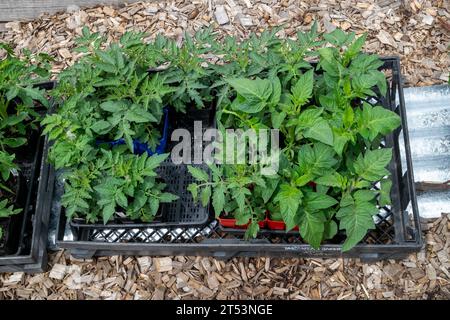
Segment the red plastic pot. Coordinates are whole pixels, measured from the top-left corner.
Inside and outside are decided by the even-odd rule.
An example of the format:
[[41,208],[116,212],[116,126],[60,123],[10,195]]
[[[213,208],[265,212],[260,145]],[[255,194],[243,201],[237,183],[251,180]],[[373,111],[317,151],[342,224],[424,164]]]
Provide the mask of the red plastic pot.
[[[267,225],[268,229],[273,230],[286,230],[286,224],[282,221],[270,220],[268,217],[267,220]],[[292,229],[294,231],[298,231],[299,229],[297,225],[296,227]]]
[[[250,222],[244,225],[237,225],[236,223],[236,219],[232,218],[223,218],[219,217],[218,219],[219,223],[222,227],[228,228],[239,229],[247,229]],[[266,227],[266,219],[262,221],[259,221],[258,224],[261,230],[262,229]]]

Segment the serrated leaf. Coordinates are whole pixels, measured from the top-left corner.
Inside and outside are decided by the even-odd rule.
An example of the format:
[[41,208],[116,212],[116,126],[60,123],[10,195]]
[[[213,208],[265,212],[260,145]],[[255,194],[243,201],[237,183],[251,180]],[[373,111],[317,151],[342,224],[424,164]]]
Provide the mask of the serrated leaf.
[[339,173],[335,172],[334,173],[326,175],[325,175],[314,180],[314,182],[320,185],[322,185],[332,187],[339,187],[339,188],[343,187],[343,178]]
[[358,190],[353,194],[353,198],[355,201],[356,202],[367,202],[373,199],[374,199],[375,195],[376,195],[374,191],[370,190]]
[[279,181],[278,179],[268,179],[266,183],[266,187],[262,188],[261,196],[263,199],[264,203],[267,203],[270,199],[274,193],[278,185]]
[[359,121],[359,131],[362,136],[367,139],[371,141],[376,138],[379,134],[383,135],[387,135],[395,129],[400,126],[401,122],[400,117],[395,113],[382,107],[378,106],[373,107],[366,103],[363,106],[363,109]]
[[251,193],[249,189],[245,188],[239,188],[235,189],[232,189],[232,195],[234,199],[238,205],[240,211],[243,212],[245,207],[245,199],[246,195],[251,195]]
[[211,195],[211,186],[207,185],[209,186],[204,187],[201,193],[201,202],[204,207],[206,207],[208,205]]
[[379,205],[382,206],[383,206],[391,204],[390,192],[391,192],[392,185],[392,181],[390,180],[383,180],[381,181],[380,192]]
[[199,168],[188,165],[187,167],[189,172],[193,177],[199,181],[204,182],[208,182],[209,180],[209,176],[206,172]]
[[305,241],[308,243],[315,249],[318,249],[323,238],[324,224],[326,220],[324,214],[321,212],[317,212],[311,213],[305,210],[300,217],[299,226],[300,234]]
[[342,250],[344,252],[349,250],[359,243],[367,233],[368,230],[376,228],[372,216],[379,212],[377,208],[373,203],[362,201],[356,202],[352,205],[341,208],[337,213],[336,216],[340,221],[339,226],[341,230],[346,230],[346,235],[347,237],[343,245]]
[[174,201],[178,199],[180,197],[171,193],[165,192],[164,192],[159,195],[159,199],[161,203],[169,203]]
[[266,79],[258,79],[253,80],[242,78],[235,79],[230,79],[226,80],[237,92],[246,101],[241,101],[245,107],[239,107],[239,110],[249,113],[253,113],[258,112],[263,108],[265,104],[268,100],[272,93],[272,85],[270,81]]
[[245,234],[245,238],[247,239],[256,238],[257,234],[258,233],[260,229],[259,225],[256,221],[252,221],[248,226],[246,231]]
[[319,210],[328,208],[338,203],[338,201],[332,197],[324,194],[320,194],[315,192],[307,192],[303,200],[305,206],[305,210],[309,212],[314,212]]
[[333,146],[333,133],[330,126],[326,120],[322,119],[314,123],[312,127],[308,128],[303,134],[306,138],[309,138],[314,139],[328,145]]
[[280,190],[277,194],[274,200],[279,203],[280,208],[280,212],[286,225],[286,230],[290,230],[294,228],[296,224],[296,217],[299,206],[301,204],[303,195],[301,191],[296,188],[291,186],[287,184],[280,185]]
[[113,113],[125,110],[126,106],[126,104],[121,101],[107,101],[100,104],[100,108],[106,111]]
[[150,197],[149,199],[148,197],[149,206],[151,215],[155,216],[157,213],[159,209],[160,202],[158,198],[156,197]]
[[91,126],[91,130],[92,130],[98,134],[102,135],[108,133],[112,128],[111,124],[107,121],[103,120],[101,120],[96,122]]
[[102,211],[103,223],[106,224],[113,216],[115,212],[115,203],[114,201],[104,206]]
[[151,113],[145,110],[138,107],[130,110],[126,112],[125,117],[128,121],[136,122],[137,123],[156,122],[158,121]]
[[314,73],[312,69],[311,69],[300,76],[298,80],[295,84],[291,89],[291,90],[295,103],[301,106],[308,102],[312,95],[314,81],[313,79]]
[[355,173],[362,178],[372,182],[380,180],[383,177],[389,175],[389,171],[385,168],[391,160],[392,156],[392,152],[391,148],[382,148],[384,149],[369,150],[363,155],[359,155],[354,164]]
[[222,184],[218,184],[214,189],[212,199],[212,203],[216,216],[220,215],[224,208],[225,202],[225,186]]
[[125,208],[128,206],[128,202],[127,198],[124,193],[120,190],[119,190],[116,192],[115,199],[116,202],[120,207]]
[[[169,155],[170,154],[166,153],[164,154],[155,154],[151,156],[148,156],[145,165],[146,169],[150,169],[152,170],[159,166]],[[147,156],[145,155],[141,155],[145,157]]]
[[346,193],[342,196],[340,203],[340,207],[345,207],[354,204],[354,200],[352,196],[350,194]]
[[197,201],[198,193],[198,185],[194,183],[192,183],[188,185],[187,189],[190,193],[191,191],[192,197],[195,203]]

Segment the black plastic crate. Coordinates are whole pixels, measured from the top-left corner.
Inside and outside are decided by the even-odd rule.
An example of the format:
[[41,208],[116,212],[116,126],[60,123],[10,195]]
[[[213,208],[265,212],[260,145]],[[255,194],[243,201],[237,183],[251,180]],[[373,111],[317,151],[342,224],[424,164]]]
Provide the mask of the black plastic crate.
[[[396,259],[402,258],[413,252],[419,251],[422,246],[422,239],[414,185],[412,164],[400,71],[400,62],[398,57],[385,57],[382,69],[386,71],[388,82],[388,94],[384,97],[375,97],[368,101],[377,102],[401,116],[401,126],[385,138],[385,146],[393,148],[393,158],[389,166],[393,183],[391,195],[393,205],[380,208],[379,214],[375,216],[376,228],[368,233],[364,239],[350,251],[343,253],[340,248],[345,238],[339,236],[322,244],[319,250],[313,249],[296,234],[281,232],[269,232],[262,230],[255,239],[244,241],[242,230],[222,230],[213,216],[202,227],[189,227],[175,226],[169,227],[107,228],[93,228],[86,232],[71,229],[64,215],[60,213],[58,184],[53,185],[55,194],[52,207],[55,215],[59,216],[56,243],[59,247],[69,249],[73,256],[81,258],[122,254],[127,255],[201,255],[227,259],[235,256],[326,257],[353,257],[365,260]],[[399,134],[403,135],[405,153],[401,154],[399,144]],[[402,159],[406,160],[406,168],[402,168]]]
[[[25,178],[26,182],[25,199],[22,213],[14,231],[18,241],[14,250],[5,255],[0,255],[0,272],[14,272],[18,271],[27,272],[40,272],[46,269],[47,263],[47,254],[46,247],[51,199],[51,193],[47,193],[47,188],[50,182],[49,179],[54,179],[54,175],[48,175],[50,168],[47,162],[48,147],[46,141],[40,132],[33,132],[29,139],[25,155],[19,164],[22,176]],[[43,89],[50,89],[54,87],[54,82],[49,82],[36,85]]]

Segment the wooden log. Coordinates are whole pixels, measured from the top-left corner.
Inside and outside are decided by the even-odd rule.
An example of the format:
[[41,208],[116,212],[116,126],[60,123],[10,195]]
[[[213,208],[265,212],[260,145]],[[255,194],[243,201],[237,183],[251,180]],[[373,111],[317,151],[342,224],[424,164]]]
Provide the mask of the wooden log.
[[108,5],[113,5],[117,6],[121,3],[132,3],[140,0],[2,0],[0,3],[0,22],[3,22],[19,20],[26,20],[35,18],[43,13],[55,13],[59,11],[65,11],[69,5],[73,5],[78,6],[82,8],[101,4]]

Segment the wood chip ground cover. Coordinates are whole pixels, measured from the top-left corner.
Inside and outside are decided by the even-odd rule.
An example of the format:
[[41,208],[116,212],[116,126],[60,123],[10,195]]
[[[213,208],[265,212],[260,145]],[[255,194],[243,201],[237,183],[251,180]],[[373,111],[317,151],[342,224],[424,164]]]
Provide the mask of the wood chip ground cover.
[[[423,222],[426,245],[422,251],[402,261],[389,260],[366,265],[355,259],[296,259],[236,258],[226,262],[204,257],[108,257],[82,261],[75,260],[63,251],[51,255],[49,272],[35,275],[26,275],[19,273],[0,275],[0,299],[195,299],[245,299],[252,298],[269,299],[450,299],[450,214],[444,214],[440,219]],[[106,35],[109,40],[116,39],[127,30],[141,30],[153,35],[164,33],[181,41],[183,30],[192,31],[211,25],[220,33],[245,37],[252,31],[258,32],[270,26],[286,24],[279,36],[293,36],[297,30],[308,30],[314,20],[320,21],[320,27],[329,31],[336,27],[359,33],[367,31],[369,35],[365,50],[383,55],[400,55],[406,86],[431,85],[448,81],[450,59],[448,53],[450,25],[449,1],[410,1],[405,5],[400,1],[338,1],[328,0],[312,1],[230,0],[222,1],[177,1],[136,3],[119,7],[97,7],[88,9],[70,8],[69,12],[40,18],[30,22],[11,22],[6,25],[7,31],[0,34],[0,40],[12,42],[19,49],[27,47],[34,52],[43,51],[52,55],[56,61],[53,72],[58,72],[67,65],[71,65],[80,56],[72,54],[73,40],[85,25]]]

